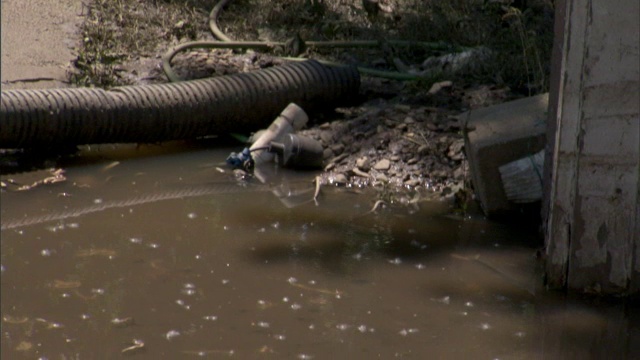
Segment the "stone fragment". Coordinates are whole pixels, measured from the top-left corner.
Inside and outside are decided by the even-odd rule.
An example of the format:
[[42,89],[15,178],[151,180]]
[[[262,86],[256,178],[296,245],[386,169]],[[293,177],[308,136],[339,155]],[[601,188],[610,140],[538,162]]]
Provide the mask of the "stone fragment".
[[356,165],[356,166],[359,170],[367,172],[371,169],[371,163],[368,157],[365,156],[358,159],[357,158]]
[[464,139],[460,139],[453,142],[452,142],[448,149],[448,151],[447,156],[451,159],[455,161],[458,161],[464,159],[464,154],[462,150],[464,146]]
[[356,167],[357,168],[353,168],[352,171],[354,175],[362,177],[369,178],[370,176],[368,173],[363,171]]
[[374,165],[374,169],[376,170],[383,171],[388,170],[390,167],[390,162],[388,159],[384,158],[383,158]]
[[323,143],[327,145],[329,145],[333,143],[333,133],[330,131],[323,131],[322,133],[321,131],[320,137]]
[[384,174],[382,173],[380,173],[376,175],[375,178],[377,181],[388,183],[389,181],[388,177]]
[[414,124],[415,122],[415,121],[412,117],[408,116],[404,118],[404,124]]
[[331,152],[332,150],[335,155],[339,155],[343,152],[345,148],[343,144],[339,143],[330,146]]
[[414,187],[419,185],[420,184],[420,180],[416,179],[409,179],[403,182],[407,186],[409,186]]
[[417,153],[421,155],[424,155],[428,153],[429,147],[428,145],[424,144],[425,145],[420,145],[417,150]]
[[334,157],[334,152],[329,148],[325,148],[323,152],[323,159],[329,159]]
[[329,181],[336,184],[343,185],[347,183],[347,177],[343,174],[341,172],[330,177]]
[[332,162],[325,166],[324,171],[326,172],[330,171],[335,168],[336,164]]

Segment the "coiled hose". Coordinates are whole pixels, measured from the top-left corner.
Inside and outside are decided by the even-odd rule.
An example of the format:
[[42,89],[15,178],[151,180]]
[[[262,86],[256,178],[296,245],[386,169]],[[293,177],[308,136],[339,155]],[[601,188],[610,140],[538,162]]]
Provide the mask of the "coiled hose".
[[185,82],[154,85],[118,87],[107,91],[93,88],[79,88],[32,90],[3,90],[0,105],[0,148],[47,148],[84,144],[136,142],[149,143],[233,132],[245,132],[267,126],[291,101],[309,111],[337,107],[351,102],[357,97],[360,81],[359,72],[353,67],[328,67],[311,60],[251,72]]
[[[463,51],[464,48],[441,43],[393,40],[384,42],[378,41],[304,41],[295,37],[291,45],[295,50],[289,49],[289,43],[273,42],[254,42],[236,41],[228,37],[218,26],[218,20],[223,8],[233,0],[220,0],[213,8],[209,15],[209,28],[214,37],[222,41],[198,41],[183,43],[167,51],[162,59],[162,68],[170,82],[182,81],[172,68],[171,61],[177,54],[188,49],[201,48],[226,49],[242,49],[271,50],[277,47],[284,48],[290,57],[283,57],[289,61],[303,61],[306,60],[297,56],[307,47],[319,48],[364,48],[381,47],[386,44],[394,46],[414,46],[434,50]],[[404,72],[385,71],[363,67],[356,67],[360,73],[372,76],[403,81],[409,81],[423,79],[421,76]],[[325,65],[332,66],[341,66],[341,64],[323,60],[316,60]],[[407,69],[398,69],[403,71]]]

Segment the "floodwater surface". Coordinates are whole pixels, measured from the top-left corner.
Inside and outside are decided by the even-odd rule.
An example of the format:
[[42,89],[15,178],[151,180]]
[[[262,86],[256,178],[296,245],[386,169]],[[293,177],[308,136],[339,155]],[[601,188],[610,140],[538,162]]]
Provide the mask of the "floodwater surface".
[[596,358],[619,359],[638,357],[639,312],[631,304],[571,299],[545,291],[536,250],[540,245],[534,230],[494,223],[477,216],[464,218],[454,215],[447,203],[428,200],[370,211],[381,195],[378,191],[325,187],[314,202],[313,173],[283,172],[246,183],[238,182],[223,163],[230,150],[201,150],[138,155],[141,150],[109,151],[103,149],[85,152],[82,162],[65,167],[65,181],[2,193],[1,272],[2,359],[110,359],[128,357],[153,359],[226,358],[249,359],[583,359]]

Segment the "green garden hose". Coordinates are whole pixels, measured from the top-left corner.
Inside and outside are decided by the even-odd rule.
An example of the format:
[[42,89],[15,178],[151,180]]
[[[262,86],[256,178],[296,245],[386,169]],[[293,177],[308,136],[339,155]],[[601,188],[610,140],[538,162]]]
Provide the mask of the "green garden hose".
[[[284,60],[293,61],[303,61],[308,59],[297,57],[305,48],[367,48],[380,47],[385,44],[393,46],[417,46],[437,50],[450,50],[459,51],[463,49],[440,43],[426,42],[402,41],[392,40],[383,42],[379,41],[303,41],[298,37],[286,42],[253,42],[235,41],[224,34],[217,24],[222,9],[232,0],[220,0],[213,8],[209,16],[209,26],[212,33],[219,41],[202,41],[188,42],[177,46],[169,50],[162,58],[162,68],[170,82],[176,82],[182,80],[171,67],[171,60],[180,52],[188,49],[199,48],[224,49],[239,49],[272,50],[276,48],[282,48],[289,57],[283,57]],[[362,67],[356,67],[360,73],[372,76],[403,81],[409,81],[423,79],[421,76],[402,72],[385,71]],[[342,66],[344,65],[330,61],[318,60],[321,64],[332,66]],[[290,48],[293,43],[293,49]]]

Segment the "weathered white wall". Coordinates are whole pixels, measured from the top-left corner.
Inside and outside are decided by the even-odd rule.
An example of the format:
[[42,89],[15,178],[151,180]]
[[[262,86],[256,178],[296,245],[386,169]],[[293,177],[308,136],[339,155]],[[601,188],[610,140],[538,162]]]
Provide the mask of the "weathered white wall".
[[566,0],[557,2],[556,47],[552,79],[556,81],[551,92],[552,131],[548,139],[550,175],[546,203],[549,207],[546,238],[547,248],[547,280],[550,287],[566,287],[586,291],[610,293],[638,291],[640,287],[640,192],[640,0]]

